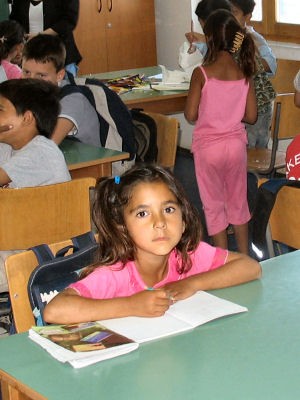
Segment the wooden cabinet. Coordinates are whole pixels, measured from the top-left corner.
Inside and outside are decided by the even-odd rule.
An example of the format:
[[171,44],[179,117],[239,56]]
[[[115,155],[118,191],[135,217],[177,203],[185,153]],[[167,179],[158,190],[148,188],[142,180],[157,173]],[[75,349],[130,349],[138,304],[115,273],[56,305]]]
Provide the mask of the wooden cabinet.
[[157,64],[156,53],[156,41],[154,0],[80,0],[80,12],[78,24],[75,31],[75,39],[83,58],[80,64],[80,74],[84,74],[136,68],[155,65]]

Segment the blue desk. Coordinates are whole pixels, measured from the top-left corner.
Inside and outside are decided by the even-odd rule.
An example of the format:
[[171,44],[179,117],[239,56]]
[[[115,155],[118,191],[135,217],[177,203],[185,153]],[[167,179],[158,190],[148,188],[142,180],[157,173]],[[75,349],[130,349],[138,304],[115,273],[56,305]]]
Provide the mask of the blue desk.
[[16,399],[11,395],[24,392],[28,397],[17,398],[28,399],[74,400],[78,399],[101,400],[151,400],[196,400],[200,399],[211,400],[297,400],[300,394],[299,364],[300,356],[300,251],[262,262],[263,279],[236,287],[213,291],[216,295],[249,307],[249,312],[214,321],[183,334],[144,344],[135,352],[78,370],[60,363],[52,358],[42,349],[28,339],[26,333],[0,339],[0,377],[3,382],[3,399]]

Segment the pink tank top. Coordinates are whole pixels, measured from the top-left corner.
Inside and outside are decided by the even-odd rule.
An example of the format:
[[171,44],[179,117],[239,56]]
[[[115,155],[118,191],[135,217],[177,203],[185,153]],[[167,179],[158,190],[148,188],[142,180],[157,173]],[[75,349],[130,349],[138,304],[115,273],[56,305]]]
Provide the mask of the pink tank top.
[[239,137],[247,143],[247,139],[245,127],[241,121],[244,116],[249,85],[246,79],[230,81],[219,80],[215,78],[208,78],[203,67],[200,66],[205,78],[205,83],[202,89],[201,98],[198,113],[198,119],[196,123],[193,135],[193,145],[197,144],[205,147],[213,144],[217,141],[225,140],[232,137]]

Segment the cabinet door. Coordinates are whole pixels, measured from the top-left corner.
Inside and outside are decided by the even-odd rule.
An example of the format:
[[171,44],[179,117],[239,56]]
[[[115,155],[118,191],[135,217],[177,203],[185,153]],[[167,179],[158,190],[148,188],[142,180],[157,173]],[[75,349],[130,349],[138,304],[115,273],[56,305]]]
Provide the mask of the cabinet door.
[[82,60],[79,66],[79,73],[82,74],[94,73],[108,70],[106,40],[106,27],[105,16],[106,0],[80,0],[80,7],[78,24],[74,32],[76,43],[82,56]]
[[156,53],[155,13],[154,8],[154,0],[107,0],[109,5],[107,12],[107,20],[106,27],[108,55],[108,67],[110,71],[123,69],[138,68],[157,64]]
[[155,17],[154,6],[154,0],[80,0],[80,14],[78,23],[75,32],[75,39],[83,58],[80,64],[80,74],[84,74],[111,71],[125,69],[138,68],[157,64],[156,51]]

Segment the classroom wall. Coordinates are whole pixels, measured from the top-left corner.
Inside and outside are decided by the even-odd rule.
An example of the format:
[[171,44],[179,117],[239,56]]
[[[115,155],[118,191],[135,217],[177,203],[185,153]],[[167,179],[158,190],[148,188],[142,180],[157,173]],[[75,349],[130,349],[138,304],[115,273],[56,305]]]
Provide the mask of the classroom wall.
[[[184,33],[190,30],[191,22],[191,17],[194,20],[195,30],[197,30],[196,20],[194,14],[195,7],[198,3],[198,0],[155,0],[156,24],[157,54],[158,64],[164,65],[169,69],[179,69],[178,62],[178,55],[179,47],[185,41]],[[288,44],[275,42],[269,42],[272,48],[276,57],[283,59],[300,60],[300,46],[292,43]],[[180,122],[180,128],[179,146],[189,149],[191,146],[193,127],[185,121],[183,113],[174,115]]]

